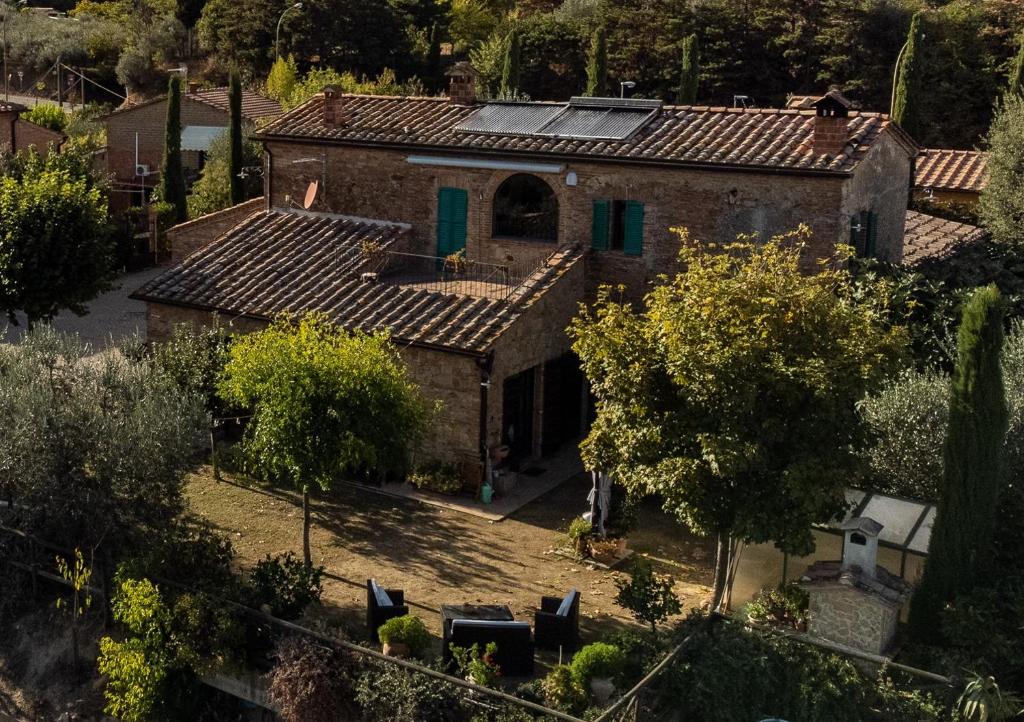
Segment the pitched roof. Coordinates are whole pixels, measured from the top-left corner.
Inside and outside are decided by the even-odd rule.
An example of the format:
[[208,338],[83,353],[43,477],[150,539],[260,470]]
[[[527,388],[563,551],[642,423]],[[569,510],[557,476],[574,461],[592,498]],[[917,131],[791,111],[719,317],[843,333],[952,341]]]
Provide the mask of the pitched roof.
[[547,103],[491,103],[472,105],[453,104],[446,98],[431,98],[346,95],[338,97],[338,115],[345,122],[329,125],[324,122],[324,98],[321,94],[274,120],[259,133],[262,138],[303,139],[350,144],[524,155],[571,157],[585,156],[589,159],[786,170],[796,172],[850,172],[883,132],[893,133],[911,155],[917,147],[885,114],[851,112],[847,120],[848,138],[846,147],[836,157],[812,152],[812,141],[815,116],[814,110],[718,108],[695,106],[665,106],[656,109],[647,123],[624,140],[590,139],[551,135],[517,135],[458,130],[459,125],[482,110],[502,104],[529,115],[544,107],[567,105]]
[[14,112],[19,113],[25,111],[27,108],[23,105],[18,103],[5,101],[0,101],[0,113],[7,113]]
[[388,329],[397,342],[436,347],[477,354],[486,351],[503,331],[583,256],[577,249],[564,249],[556,253],[504,299],[432,290],[429,284],[389,283],[384,280],[365,280],[361,274],[371,270],[363,250],[365,242],[375,242],[383,252],[410,232],[408,226],[339,216],[276,210],[255,213],[131,295],[138,300],[184,306],[268,320],[284,312],[322,311],[343,327],[368,331]]
[[[282,107],[278,101],[248,90],[242,89],[242,114],[245,119],[255,121],[260,119],[276,117],[282,113]],[[184,97],[211,106],[228,114],[227,87],[218,88],[200,89],[194,92],[185,93]],[[140,102],[122,106],[107,114],[105,118],[129,112],[156,103],[166,101],[166,94]]]
[[[256,119],[279,116],[282,112],[282,108],[279,102],[270,98],[248,90],[242,90],[242,116],[249,119]],[[188,94],[190,98],[200,101],[227,112],[229,111],[228,87],[217,87],[215,88],[203,88]]]
[[914,211],[907,211],[905,226],[903,261],[904,265],[913,265],[929,260],[941,259],[949,256],[965,246],[984,239],[986,235],[985,230],[972,225],[956,222]]
[[923,149],[916,160],[915,187],[925,189],[976,192],[980,193],[987,183],[987,153],[979,151],[940,149]]

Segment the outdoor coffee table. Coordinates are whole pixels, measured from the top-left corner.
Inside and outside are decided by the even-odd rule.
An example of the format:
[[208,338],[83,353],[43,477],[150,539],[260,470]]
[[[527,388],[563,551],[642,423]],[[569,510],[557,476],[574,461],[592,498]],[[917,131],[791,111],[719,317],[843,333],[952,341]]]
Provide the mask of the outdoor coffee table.
[[461,605],[443,605],[441,609],[442,631],[442,639],[447,644],[451,629],[451,622],[456,619],[465,619],[495,621],[514,621],[514,617],[509,607],[505,605],[478,605],[465,604]]

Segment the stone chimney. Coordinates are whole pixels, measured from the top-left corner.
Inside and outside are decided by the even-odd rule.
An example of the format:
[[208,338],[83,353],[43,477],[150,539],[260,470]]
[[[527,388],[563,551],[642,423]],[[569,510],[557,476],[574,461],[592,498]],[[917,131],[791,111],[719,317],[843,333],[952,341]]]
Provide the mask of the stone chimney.
[[328,85],[323,90],[324,99],[323,104],[323,121],[326,126],[332,126],[337,125],[339,120],[338,113],[338,106],[340,102],[338,89],[332,85]]
[[883,525],[868,517],[854,517],[838,526],[844,532],[843,555],[841,565],[841,570],[858,570],[862,575],[872,578],[876,576],[878,544],[878,537]]
[[446,71],[446,75],[450,78],[449,93],[450,103],[458,105],[474,105],[476,101],[476,83],[478,73],[469,62],[459,61]]
[[836,90],[832,90],[812,104],[816,113],[814,120],[812,146],[813,152],[817,155],[826,155],[832,157],[839,155],[846,146],[848,137],[848,118],[852,103]]

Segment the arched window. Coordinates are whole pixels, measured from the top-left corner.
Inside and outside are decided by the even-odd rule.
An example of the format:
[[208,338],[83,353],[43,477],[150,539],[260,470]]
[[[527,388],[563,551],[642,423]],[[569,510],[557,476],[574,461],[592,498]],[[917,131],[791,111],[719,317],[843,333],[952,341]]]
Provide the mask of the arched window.
[[557,241],[558,229],[558,201],[551,187],[538,177],[526,174],[517,174],[509,177],[500,185],[495,194],[493,202],[493,236],[500,237],[547,241]]

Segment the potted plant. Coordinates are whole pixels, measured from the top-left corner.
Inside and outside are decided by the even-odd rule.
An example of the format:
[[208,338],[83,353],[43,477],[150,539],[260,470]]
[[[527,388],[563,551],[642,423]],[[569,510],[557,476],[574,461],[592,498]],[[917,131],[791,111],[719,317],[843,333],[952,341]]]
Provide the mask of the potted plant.
[[478,644],[473,644],[469,649],[451,645],[450,647],[452,655],[460,674],[468,681],[478,685],[492,688],[496,687],[501,673],[500,667],[494,662],[494,656],[498,650],[495,642],[489,642],[481,655]]
[[620,675],[625,663],[625,656],[621,649],[613,645],[601,642],[597,642],[584,647],[577,652],[570,665],[571,673],[579,685],[590,690],[597,701],[602,704],[606,703],[615,690],[615,678]]
[[431,641],[431,636],[423,622],[417,617],[410,614],[392,618],[379,627],[378,632],[379,639],[383,644],[383,653],[388,656],[403,657],[414,656],[419,657],[428,649]]
[[582,558],[586,557],[589,551],[589,541],[593,531],[591,523],[581,517],[576,517],[570,524],[568,528],[567,535],[570,544],[574,552],[578,557]]

